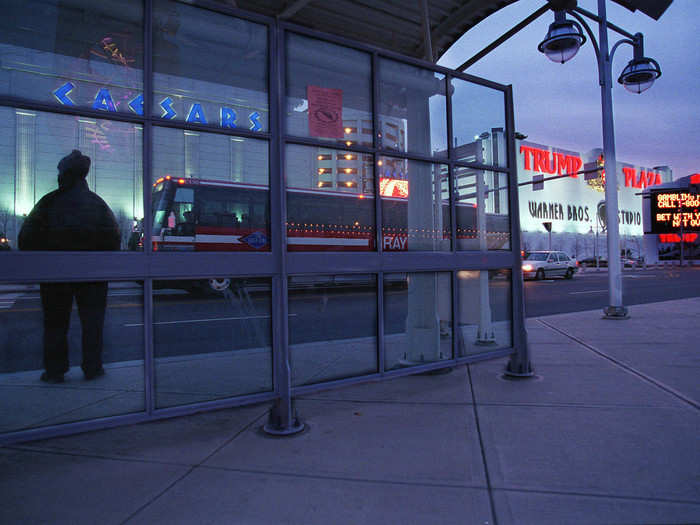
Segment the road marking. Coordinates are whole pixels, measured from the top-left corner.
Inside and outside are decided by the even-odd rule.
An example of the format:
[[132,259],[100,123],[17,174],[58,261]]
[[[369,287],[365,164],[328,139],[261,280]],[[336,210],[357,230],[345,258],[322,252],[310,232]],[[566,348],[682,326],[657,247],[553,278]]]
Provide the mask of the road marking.
[[[202,319],[184,320],[172,321],[154,322],[153,325],[166,325],[170,324],[191,323],[212,322],[216,321],[235,320],[264,319],[268,319],[270,318],[269,314],[264,316],[253,316],[235,317],[213,318]],[[135,323],[131,324],[124,324],[125,327],[141,327],[145,325],[142,323]],[[289,314],[289,317],[294,317],[299,314]]]
[[608,292],[608,289],[603,289],[605,290],[593,290],[585,291],[573,292],[569,292],[569,294],[580,294],[597,293]]
[[0,295],[0,309],[6,309],[10,308],[14,305],[17,298],[21,297],[24,293],[5,293]]

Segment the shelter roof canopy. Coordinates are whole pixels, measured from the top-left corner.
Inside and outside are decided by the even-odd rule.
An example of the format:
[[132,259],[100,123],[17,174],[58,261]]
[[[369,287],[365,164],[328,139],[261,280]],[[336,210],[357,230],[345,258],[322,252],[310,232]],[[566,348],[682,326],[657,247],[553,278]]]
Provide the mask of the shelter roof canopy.
[[[306,27],[417,58],[427,58],[436,61],[465,33],[492,14],[519,0],[356,0],[218,0],[222,3],[260,14],[273,17]],[[638,10],[657,20],[671,4],[672,0],[612,0],[633,11]],[[427,10],[429,20],[431,53],[426,48],[426,34],[423,28],[424,14]]]

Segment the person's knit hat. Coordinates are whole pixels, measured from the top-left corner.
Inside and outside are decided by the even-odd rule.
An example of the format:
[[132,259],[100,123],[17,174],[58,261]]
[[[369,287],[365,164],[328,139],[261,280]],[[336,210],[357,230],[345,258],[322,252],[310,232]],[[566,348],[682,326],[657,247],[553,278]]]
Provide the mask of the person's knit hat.
[[74,176],[85,177],[90,169],[91,161],[89,157],[84,155],[78,150],[73,150],[70,154],[61,159],[57,166],[59,173],[61,173]]

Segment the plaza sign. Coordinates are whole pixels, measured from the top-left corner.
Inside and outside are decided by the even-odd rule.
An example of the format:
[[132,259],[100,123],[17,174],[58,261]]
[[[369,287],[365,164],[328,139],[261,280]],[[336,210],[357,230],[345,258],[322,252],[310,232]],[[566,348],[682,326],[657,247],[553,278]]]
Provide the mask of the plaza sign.
[[[523,170],[553,175],[562,175],[566,174],[571,177],[576,178],[584,165],[583,161],[579,156],[567,153],[561,153],[531,146],[521,145],[520,152],[523,156]],[[623,166],[622,170],[624,174],[624,183],[625,187],[644,188],[662,183],[661,173],[641,170],[638,174],[634,167]]]

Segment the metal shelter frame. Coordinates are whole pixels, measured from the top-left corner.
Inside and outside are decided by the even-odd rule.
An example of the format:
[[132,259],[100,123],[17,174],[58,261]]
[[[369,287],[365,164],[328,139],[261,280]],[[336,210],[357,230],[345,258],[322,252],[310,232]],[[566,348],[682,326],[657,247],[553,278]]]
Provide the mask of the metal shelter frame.
[[[167,120],[153,115],[153,88],[152,35],[153,0],[144,0],[144,41],[143,114],[113,113],[44,103],[13,96],[0,95],[0,106],[139,124],[143,127],[143,217],[152,217],[150,190],[152,184],[153,130],[155,126],[267,140],[269,148],[270,168],[271,251],[264,253],[199,252],[193,253],[153,253],[150,242],[144,242],[144,252],[11,252],[0,258],[3,283],[94,281],[143,281],[145,411],[141,412],[18,431],[0,435],[0,445],[148,421],[210,410],[263,402],[274,402],[271,423],[280,433],[291,433],[298,426],[293,405],[294,396],[339,386],[426,372],[511,355],[508,370],[515,376],[530,376],[532,372],[524,322],[516,162],[514,144],[514,116],[512,88],[387,50],[206,0],[176,0],[191,6],[265,25],[268,29],[268,53],[270,128],[265,132],[218,128],[199,124]],[[315,253],[288,252],[286,242],[286,188],[283,173],[286,144],[313,146],[448,165],[452,192],[455,168],[462,167],[507,174],[509,182],[510,251],[456,251],[455,197],[450,198],[452,250],[448,252],[384,252],[380,241],[375,252],[335,253],[326,251],[321,259]],[[153,333],[153,280],[222,277],[264,277],[272,279],[272,313],[273,391],[167,408],[157,408],[155,400],[155,365]],[[452,287],[452,324],[458,327],[457,271],[462,270],[492,270],[511,269],[512,347],[457,358],[458,337],[453,336],[453,359],[396,370],[384,370],[384,312],[383,275],[390,272],[450,272]],[[447,124],[448,158],[435,159],[430,156],[384,149],[377,142],[379,94],[378,71],[380,58],[388,58],[445,75],[445,86],[453,77],[501,91],[505,110],[507,167],[458,161],[454,153],[451,97],[447,96]],[[310,274],[347,274],[370,273],[377,275],[377,319],[378,373],[298,387],[291,385],[287,319],[288,276]],[[284,117],[285,48],[284,36],[288,32],[298,34],[364,51],[372,56],[374,142],[372,146],[346,146],[285,134]],[[375,200],[376,236],[381,235],[382,216],[380,198]],[[152,221],[144,220],[144,239],[151,239]],[[375,158],[374,167],[375,195],[379,195],[379,174]]]

